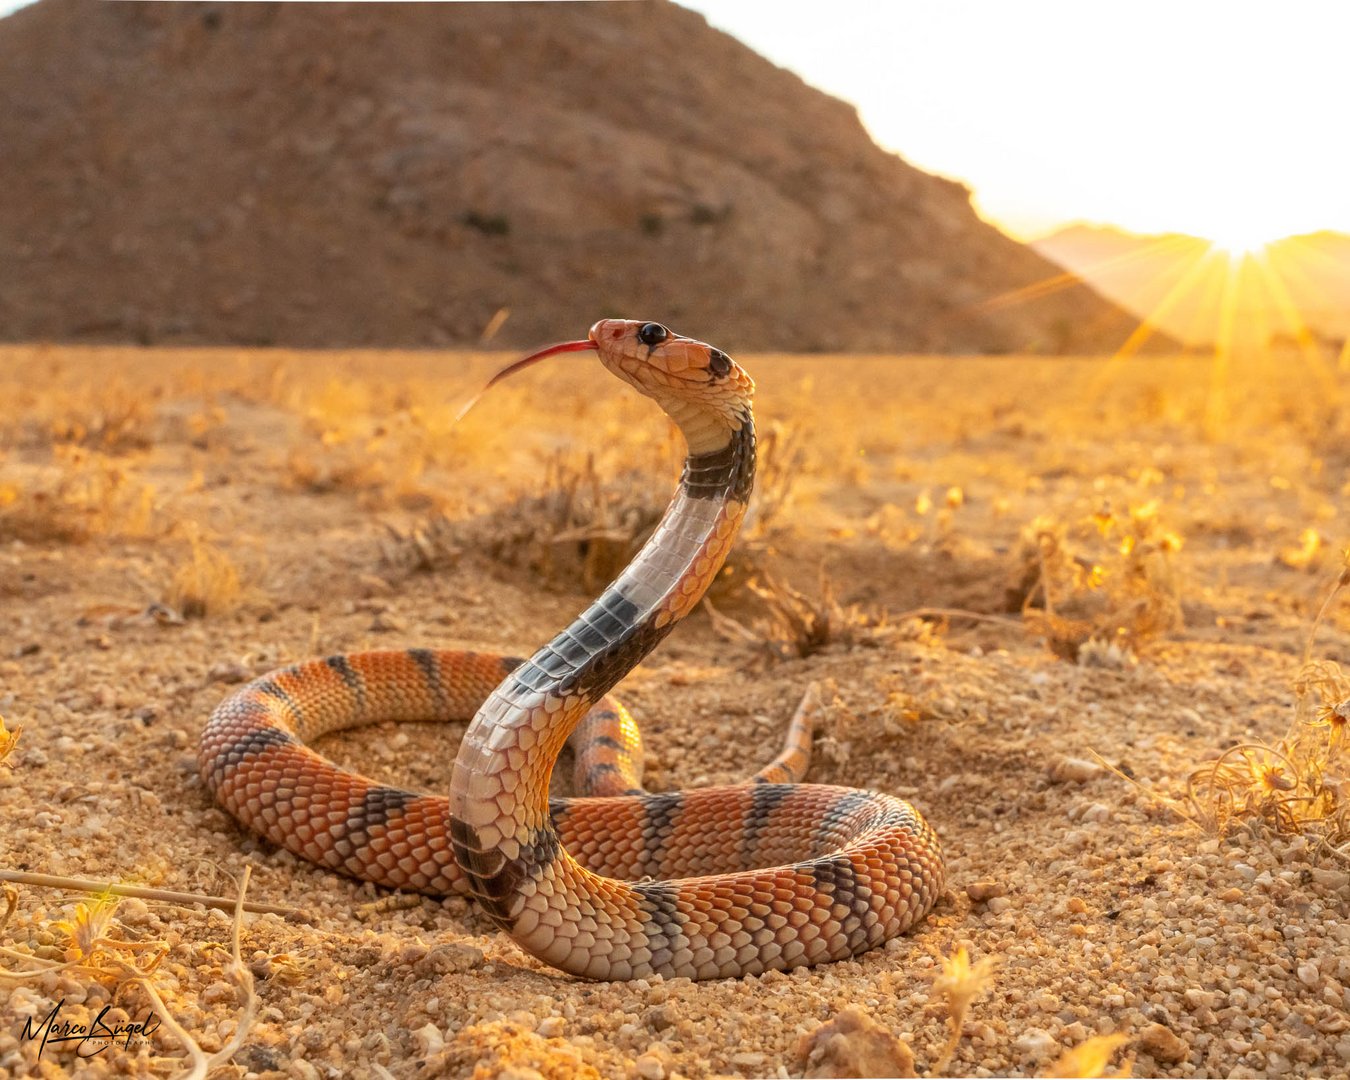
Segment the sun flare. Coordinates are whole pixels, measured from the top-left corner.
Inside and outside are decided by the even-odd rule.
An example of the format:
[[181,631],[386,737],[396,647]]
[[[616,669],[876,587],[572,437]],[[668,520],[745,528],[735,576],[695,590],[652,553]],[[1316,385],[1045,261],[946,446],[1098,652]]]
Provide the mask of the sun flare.
[[1238,223],[1231,227],[1212,231],[1208,238],[1215,250],[1227,255],[1231,259],[1239,259],[1260,254],[1268,244],[1278,238],[1267,230],[1263,230]]

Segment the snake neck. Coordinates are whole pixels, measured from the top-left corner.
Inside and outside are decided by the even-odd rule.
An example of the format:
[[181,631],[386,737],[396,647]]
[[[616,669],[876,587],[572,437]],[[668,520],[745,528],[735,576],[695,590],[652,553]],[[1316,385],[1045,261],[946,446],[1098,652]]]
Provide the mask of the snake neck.
[[552,770],[564,743],[584,714],[626,675],[694,608],[724,563],[744,517],[756,470],[753,416],[747,406],[739,427],[728,431],[719,446],[703,436],[687,456],[679,488],[653,534],[621,574],[575,621],[513,672],[483,704],[465,734],[454,766],[450,797],[455,855],[489,914],[508,929],[512,920],[511,899],[534,865],[553,859],[559,847],[548,816],[548,788]]

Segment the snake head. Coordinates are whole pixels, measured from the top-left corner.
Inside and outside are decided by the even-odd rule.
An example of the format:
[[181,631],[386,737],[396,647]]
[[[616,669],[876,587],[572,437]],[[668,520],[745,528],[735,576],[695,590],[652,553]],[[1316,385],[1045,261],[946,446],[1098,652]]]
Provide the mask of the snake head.
[[[508,366],[491,379],[484,391],[501,380],[545,358],[559,353],[594,350],[607,369],[657,402],[681,428],[692,453],[707,453],[721,448],[749,422],[755,382],[730,356],[709,344],[675,334],[659,323],[634,320],[604,319],[593,324],[586,340],[560,343],[538,351]],[[466,413],[476,397],[459,414]]]
[[740,430],[749,418],[755,383],[748,374],[722,350],[703,342],[675,334],[660,323],[631,320],[608,319],[595,322],[588,335],[605,367],[644,394],[654,399],[680,426],[694,454],[724,446],[730,434]]

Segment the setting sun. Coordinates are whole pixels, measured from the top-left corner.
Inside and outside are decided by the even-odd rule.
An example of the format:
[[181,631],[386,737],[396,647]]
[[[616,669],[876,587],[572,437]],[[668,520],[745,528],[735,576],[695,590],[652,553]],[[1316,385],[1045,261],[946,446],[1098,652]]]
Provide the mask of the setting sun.
[[1233,259],[1256,255],[1263,251],[1268,243],[1280,238],[1257,229],[1238,226],[1233,228],[1213,232],[1208,238],[1215,250]]

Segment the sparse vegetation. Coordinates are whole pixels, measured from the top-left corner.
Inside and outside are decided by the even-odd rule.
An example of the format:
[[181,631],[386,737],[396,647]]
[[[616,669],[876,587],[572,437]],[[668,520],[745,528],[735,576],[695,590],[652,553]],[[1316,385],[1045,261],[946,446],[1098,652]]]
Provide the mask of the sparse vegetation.
[[49,464],[10,468],[8,477],[0,479],[0,539],[15,539],[28,543],[80,543],[99,535],[143,537],[150,533],[155,514],[155,488],[135,478],[128,466],[107,454],[68,443],[58,443],[51,449]]
[[1317,625],[1340,590],[1350,583],[1350,553],[1345,553],[1346,566],[1329,595],[1310,634],[1304,663],[1293,683],[1296,700],[1294,721],[1286,735],[1273,744],[1245,741],[1192,772],[1187,781],[1185,813],[1204,828],[1222,836],[1240,827],[1263,828],[1280,835],[1312,835],[1345,861],[1350,861],[1350,756],[1347,752],[1346,726],[1350,721],[1350,680],[1335,661],[1306,659],[1312,647]]
[[754,619],[751,628],[722,612],[705,600],[716,631],[727,640],[747,643],[765,660],[803,659],[817,654],[829,646],[876,645],[893,630],[883,614],[863,612],[857,605],[842,606],[837,600],[829,576],[822,569],[817,598],[811,598],[774,577],[765,574],[748,582],[746,587],[762,606],[765,615]]
[[[1106,1076],[1111,1060],[1119,1049],[1130,1042],[1130,1036],[1118,1032],[1110,1034],[1094,1036],[1067,1050],[1051,1065],[1044,1075],[1050,1078],[1090,1078]],[[1127,1056],[1115,1072],[1108,1075],[1116,1077],[1130,1077],[1133,1073],[1131,1056]]]
[[[114,999],[126,988],[137,988],[148,1000],[159,1023],[124,1021],[128,1047],[132,1036],[151,1038],[161,1024],[186,1052],[191,1067],[178,1075],[184,1080],[204,1080],[212,1069],[227,1064],[246,1042],[259,1007],[252,973],[243,962],[240,949],[244,905],[250,870],[244,870],[234,908],[230,957],[222,972],[235,989],[240,1009],[232,1035],[216,1053],[207,1054],[196,1039],[178,1021],[157,986],[157,971],[173,947],[165,940],[140,941],[129,938],[116,917],[120,900],[106,891],[76,905],[70,918],[53,921],[38,934],[38,943],[23,949],[0,945],[0,958],[24,966],[18,969],[0,966],[0,982],[50,987],[54,976],[65,972],[98,981],[114,990]],[[0,919],[0,932],[5,929],[18,907],[18,892],[9,884],[4,885],[6,908]],[[92,1024],[86,1023],[95,1050],[104,1038]]]
[[1180,537],[1160,524],[1158,503],[1151,501],[1117,514],[1106,506],[1071,530],[1053,517],[1039,516],[1022,532],[1018,579],[1009,590],[1009,608],[1020,609],[1031,631],[1045,640],[1053,653],[1067,660],[1116,665],[1134,657],[1155,639],[1182,626],[1181,600],[1171,557],[1182,547]]
[[188,549],[187,558],[176,567],[171,581],[162,599],[172,609],[186,618],[202,618],[223,613],[237,605],[241,596],[241,581],[238,568],[228,555],[202,537],[200,528],[194,523],[187,523],[184,529]]
[[[1334,941],[1309,933],[1267,953],[1249,943],[1280,932],[1288,910],[1332,912],[1350,869],[1345,823],[1346,611],[1329,604],[1292,696],[1287,682],[1347,522],[1334,445],[1314,458],[1292,383],[1228,395],[1231,440],[1203,440],[1204,366],[914,358],[898,361],[744,357],[759,382],[760,469],[753,508],[711,601],[722,638],[696,615],[619,691],[648,737],[651,786],[661,791],[735,780],[739,748],[760,765],[802,685],[834,678],[843,701],[826,712],[812,780],[877,788],[911,798],[937,829],[954,867],[952,894],[915,934],[854,963],[721,985],[539,986],[535,970],[495,964],[464,901],[410,903],[268,856],[268,901],[304,896],[312,928],[263,915],[249,966],[270,987],[235,1069],[381,1068],[411,1054],[467,1064],[478,1003],[499,994],[542,1071],[564,1049],[601,1075],[708,1067],[757,1076],[791,1066],[796,1035],[857,1002],[871,1023],[824,1033],[814,1048],[851,1034],[934,1062],[953,1034],[951,1003],[919,973],[939,971],[938,953],[1005,957],[996,978],[969,1002],[946,1071],[1112,1074],[1134,1047],[1144,1070],[1315,1074],[1333,1068],[1342,1034]],[[456,426],[452,417],[500,356],[70,351],[43,351],[37,379],[0,362],[0,383],[15,405],[0,427],[0,609],[8,620],[0,651],[0,758],[25,726],[0,775],[9,863],[64,877],[131,877],[148,914],[126,901],[100,933],[106,940],[173,944],[148,981],[207,1056],[232,1038],[241,1006],[222,951],[192,935],[158,912],[173,890],[217,892],[213,867],[258,859],[194,785],[166,779],[165,760],[188,770],[199,718],[242,681],[309,654],[418,645],[515,651],[537,645],[638,546],[673,490],[684,446],[651,406],[582,359],[539,368],[498,390]],[[445,730],[405,724],[392,732],[333,734],[334,756],[412,790],[444,785]],[[1196,776],[1176,805],[1227,840],[1158,827],[1154,809],[1077,760],[1090,747],[1135,776]],[[94,914],[34,908],[26,879],[4,944],[62,964],[77,922],[95,942]],[[91,388],[106,373],[149,409],[137,422],[97,417]],[[193,1067],[166,1027],[154,1038],[161,1071]],[[148,968],[157,950],[136,954],[101,945],[93,963]],[[1003,889],[980,902],[963,887],[973,870]],[[0,1069],[25,1070],[28,1050],[0,1047]],[[143,875],[124,861],[129,851],[164,853]],[[686,1021],[722,1041],[675,1042]],[[382,1044],[362,1018],[393,1013]],[[1078,662],[1057,663],[1026,627]],[[122,993],[140,1013],[149,999],[127,981]],[[93,984],[72,968],[40,978]],[[1082,388],[1100,375],[1108,390],[1093,399]]]

